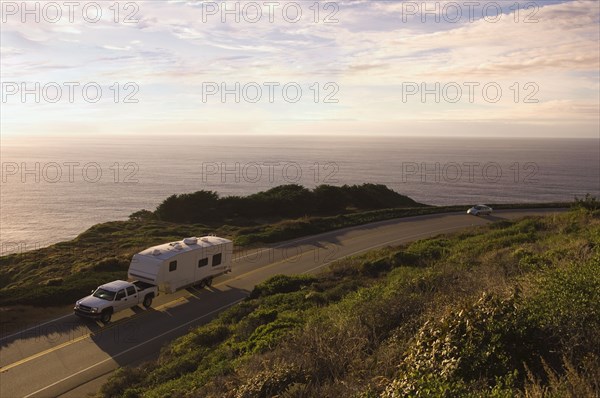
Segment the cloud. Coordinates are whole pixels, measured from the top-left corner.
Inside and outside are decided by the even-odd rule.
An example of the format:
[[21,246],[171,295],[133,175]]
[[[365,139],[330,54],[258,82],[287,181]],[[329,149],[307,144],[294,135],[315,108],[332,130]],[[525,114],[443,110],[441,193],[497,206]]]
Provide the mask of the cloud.
[[[532,1],[519,1],[520,13],[517,23],[510,8],[515,2],[503,3],[502,16],[494,23],[482,17],[482,6],[475,10],[476,17],[451,24],[446,18],[430,16],[425,24],[419,15],[406,15],[406,3],[387,1],[345,0],[336,2],[339,9],[321,9],[315,24],[312,2],[303,2],[303,19],[294,25],[282,19],[279,8],[272,23],[265,17],[256,24],[245,21],[222,23],[220,14],[206,18],[200,1],[140,2],[135,24],[114,23],[108,11],[99,23],[86,23],[83,19],[55,24],[12,21],[2,25],[2,77],[27,81],[98,81],[108,85],[115,81],[136,81],[145,97],[135,109],[150,119],[164,103],[166,120],[174,115],[193,124],[199,110],[208,108],[201,101],[202,82],[300,82],[304,84],[336,82],[340,87],[338,106],[326,106],[322,104],[219,104],[212,107],[210,120],[230,123],[265,118],[354,120],[358,123],[378,122],[393,125],[403,120],[464,120],[482,121],[507,118],[515,120],[594,121],[592,114],[598,110],[599,10],[585,1],[553,1],[541,3],[534,15],[523,7]],[[483,108],[469,104],[401,104],[401,88],[403,82],[466,82],[499,82],[508,94],[500,103]],[[511,100],[509,87],[517,82],[522,86],[529,81],[539,84],[539,104],[529,107]],[[55,118],[40,112],[36,117],[42,127]],[[439,2],[429,2],[417,2],[420,7],[434,7]],[[323,19],[332,15],[340,22],[328,24]],[[20,123],[16,116],[11,118],[12,128]],[[531,16],[537,23],[525,23],[526,16]],[[73,105],[73,114],[86,114]],[[28,115],[25,110],[14,115]]]
[[23,54],[23,51],[13,47],[4,46],[0,46],[0,53],[4,59],[7,59],[8,57],[15,56]]
[[104,45],[101,47],[108,50],[119,51],[129,51],[133,48],[132,47],[128,46],[123,47],[108,45]]

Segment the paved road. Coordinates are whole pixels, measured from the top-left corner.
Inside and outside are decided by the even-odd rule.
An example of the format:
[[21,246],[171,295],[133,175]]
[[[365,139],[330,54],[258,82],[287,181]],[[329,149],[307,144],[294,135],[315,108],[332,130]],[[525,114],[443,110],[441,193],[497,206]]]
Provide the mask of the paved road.
[[387,221],[335,231],[311,237],[294,240],[270,248],[237,253],[234,257],[234,272],[215,280],[212,288],[200,291],[191,289],[171,295],[160,295],[151,310],[137,308],[116,314],[111,324],[103,326],[92,321],[82,321],[71,314],[0,339],[0,398],[69,396],[80,397],[96,392],[102,380],[119,366],[135,364],[155,357],[163,345],[193,328],[209,321],[221,311],[245,298],[255,285],[276,274],[316,273],[332,261],[375,248],[398,244],[504,219],[513,219],[528,215],[552,214],[558,210],[508,210],[495,212],[493,216],[477,218],[460,213],[423,216]]

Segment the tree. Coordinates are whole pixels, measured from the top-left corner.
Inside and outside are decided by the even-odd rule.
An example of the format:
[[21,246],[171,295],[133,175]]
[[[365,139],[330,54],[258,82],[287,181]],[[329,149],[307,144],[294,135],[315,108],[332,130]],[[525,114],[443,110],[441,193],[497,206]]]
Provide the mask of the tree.
[[145,209],[143,209],[133,213],[129,216],[129,220],[134,221],[141,221],[157,219],[155,213]]

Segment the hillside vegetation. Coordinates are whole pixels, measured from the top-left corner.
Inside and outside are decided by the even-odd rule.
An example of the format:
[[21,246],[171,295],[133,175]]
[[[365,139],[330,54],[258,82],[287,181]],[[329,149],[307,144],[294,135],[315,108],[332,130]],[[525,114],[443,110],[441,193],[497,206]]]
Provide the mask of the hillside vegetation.
[[[219,198],[216,193],[207,191],[171,196],[161,203],[155,211],[141,210],[132,214],[128,221],[115,221],[95,225],[72,240],[28,252],[12,254],[0,257],[0,307],[17,305],[58,306],[72,303],[93,288],[110,280],[127,278],[127,269],[134,254],[148,247],[178,240],[191,236],[201,236],[213,233],[233,240],[237,247],[272,243],[347,227],[396,218],[453,211],[464,211],[465,206],[434,207],[421,204],[382,185],[365,184],[359,185],[338,187],[323,185],[311,190],[295,185],[286,185],[245,197],[231,197]],[[564,207],[570,204],[540,204],[498,205],[494,208],[527,207]]]
[[327,185],[321,185],[311,190],[299,185],[291,184],[273,188],[269,190],[243,197],[236,196],[220,197],[216,192],[208,191],[199,191],[191,194],[173,195],[169,197],[158,206],[154,213],[141,215],[153,217],[166,221],[191,223],[239,220],[275,219],[290,218],[303,216],[339,214],[351,209],[365,210],[404,207],[418,207],[423,205],[382,185],[372,184],[355,185],[351,186],[345,185],[340,187]]
[[[202,236],[211,233],[234,239],[237,246],[246,246],[250,244],[274,242],[314,233],[391,218],[418,214],[422,211],[433,212],[437,209],[420,204],[381,185],[364,184],[359,186],[332,187],[323,185],[311,190],[295,185],[281,186],[243,198],[237,197],[218,198],[216,193],[205,191],[169,197],[153,212],[142,210],[131,215],[129,221],[115,221],[95,225],[72,240],[36,250],[8,255],[0,257],[0,306],[19,304],[44,305],[60,305],[69,304],[94,287],[111,280],[126,278],[130,260],[134,254],[148,247],[192,236]],[[326,205],[330,201],[341,196],[343,208]],[[292,209],[303,217],[293,220],[286,218]],[[184,219],[177,216],[180,211],[191,217]],[[390,210],[375,210],[383,207],[395,208]],[[351,194],[355,197],[351,200],[345,197]]]
[[579,209],[558,215],[499,222],[466,232],[423,240],[399,247],[390,247],[340,261],[318,276],[277,276],[257,286],[248,299],[220,314],[218,318],[165,346],[158,359],[135,368],[120,368],[100,391],[102,397],[364,397],[556,397],[592,397],[600,395],[600,211]]

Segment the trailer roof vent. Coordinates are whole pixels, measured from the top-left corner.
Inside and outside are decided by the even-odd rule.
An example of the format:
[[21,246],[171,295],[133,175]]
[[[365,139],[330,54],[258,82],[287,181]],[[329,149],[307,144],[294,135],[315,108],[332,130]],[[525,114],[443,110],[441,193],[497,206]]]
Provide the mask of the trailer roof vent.
[[199,240],[195,237],[188,237],[190,238],[185,238],[183,241],[184,244],[189,245],[196,245],[198,241]]
[[182,249],[182,245],[179,243],[177,243],[173,245],[173,248],[176,250],[180,250]]
[[205,242],[209,242],[210,241],[208,237],[203,237],[202,236],[201,241]]
[[152,253],[152,255],[157,256],[158,256],[162,253],[160,249],[154,249]]

